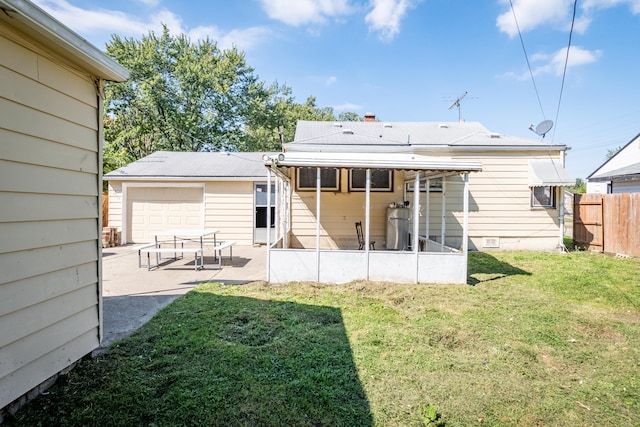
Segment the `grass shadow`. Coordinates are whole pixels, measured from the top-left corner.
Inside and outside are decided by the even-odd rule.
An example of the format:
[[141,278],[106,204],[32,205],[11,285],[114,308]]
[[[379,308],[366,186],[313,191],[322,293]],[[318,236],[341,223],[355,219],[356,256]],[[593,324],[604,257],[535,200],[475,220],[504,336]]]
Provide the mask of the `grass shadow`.
[[205,285],[174,301],[133,335],[111,346],[107,352],[94,359],[84,361],[51,389],[17,414],[16,425],[34,425],[40,420],[48,420],[49,425],[196,425],[219,426],[237,425],[266,426],[373,426],[369,403],[359,378],[341,312],[339,308],[214,294]]
[[499,260],[487,252],[469,252],[468,257],[468,277],[467,284],[474,286],[480,283],[499,279],[505,277],[515,275],[531,275],[531,273],[516,267],[508,263]]

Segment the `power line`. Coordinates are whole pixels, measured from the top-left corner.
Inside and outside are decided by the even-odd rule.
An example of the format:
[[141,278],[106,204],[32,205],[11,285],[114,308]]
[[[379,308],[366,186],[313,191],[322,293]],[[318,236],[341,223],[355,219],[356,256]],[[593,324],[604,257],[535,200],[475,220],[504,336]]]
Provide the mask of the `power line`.
[[519,36],[526,61],[534,88],[539,105],[542,113],[543,119],[547,119],[546,118],[542,105],[537,87],[535,81],[533,73],[530,64],[528,56],[523,39],[519,26],[513,5],[512,0],[510,0],[511,9],[514,17],[514,19]]
[[566,52],[565,61],[562,80],[558,102],[557,110],[555,120],[556,126],[553,133],[551,141],[554,141],[555,136],[555,132],[557,129],[557,125],[558,119],[564,87],[567,68],[573,32],[576,14],[577,4],[577,0],[574,0],[572,21],[569,36],[568,44]]

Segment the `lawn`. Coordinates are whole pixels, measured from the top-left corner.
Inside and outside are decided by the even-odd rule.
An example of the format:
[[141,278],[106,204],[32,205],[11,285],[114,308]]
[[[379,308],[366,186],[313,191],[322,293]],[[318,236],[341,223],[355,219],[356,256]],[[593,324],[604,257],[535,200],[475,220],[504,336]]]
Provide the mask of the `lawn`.
[[169,305],[134,335],[113,345],[108,352],[80,364],[46,393],[21,410],[7,425],[175,426],[180,425],[213,426],[474,426],[639,426],[640,418],[640,261],[581,252],[562,254],[513,252],[470,254],[468,285],[406,285],[359,282],[339,286],[298,283],[275,286],[262,283],[239,285],[204,284]]

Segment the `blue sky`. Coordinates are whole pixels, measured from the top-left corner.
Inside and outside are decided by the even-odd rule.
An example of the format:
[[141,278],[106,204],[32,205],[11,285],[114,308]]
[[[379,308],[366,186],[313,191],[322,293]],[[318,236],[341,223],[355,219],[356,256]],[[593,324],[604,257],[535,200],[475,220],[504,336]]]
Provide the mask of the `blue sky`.
[[372,112],[382,121],[458,121],[458,109],[448,109],[458,96],[469,93],[461,102],[460,116],[467,121],[479,121],[493,132],[537,139],[529,127],[549,118],[557,123],[544,139],[568,145],[567,168],[572,177],[585,178],[604,162],[607,150],[627,143],[640,132],[640,0],[578,0],[561,103],[560,94],[574,2],[570,0],[512,0],[540,100],[534,89],[509,0],[180,0],[33,0],[38,5],[102,50],[113,34],[137,38],[151,31],[159,32],[164,22],[174,34],[185,33],[194,41],[208,36],[222,48],[235,46],[246,53],[247,62],[264,82],[278,81],[291,87],[299,103],[314,94],[319,106],[330,106],[339,111]]

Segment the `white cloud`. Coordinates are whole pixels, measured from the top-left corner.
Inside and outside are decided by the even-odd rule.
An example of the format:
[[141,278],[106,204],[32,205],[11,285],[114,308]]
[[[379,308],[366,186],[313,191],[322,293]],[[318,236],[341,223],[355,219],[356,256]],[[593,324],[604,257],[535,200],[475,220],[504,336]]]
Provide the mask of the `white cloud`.
[[[513,12],[508,0],[502,0],[503,4],[508,7],[507,11],[497,17],[496,24],[500,31],[507,33],[511,38],[518,34],[516,23],[514,17],[514,13],[522,33],[543,25],[550,25],[568,31],[570,27],[574,1],[570,0],[513,0]],[[577,16],[574,25],[574,31],[584,33],[593,19],[591,15],[593,10],[609,8],[622,5],[627,5],[633,14],[640,14],[640,0],[586,0],[579,4],[582,13]]]
[[410,0],[372,0],[373,9],[366,15],[365,20],[371,30],[379,33],[379,37],[383,40],[391,40],[399,33],[402,20],[410,9],[414,7],[414,3]]
[[511,38],[518,34],[514,13],[517,19],[517,23],[521,31],[524,32],[531,30],[541,25],[551,24],[552,25],[564,25],[570,17],[570,10],[573,0],[513,0],[513,12],[508,1],[504,2],[509,8],[506,12],[498,16],[496,24],[501,31],[507,33]]
[[347,102],[344,103],[339,105],[335,105],[331,107],[337,111],[352,111],[361,110],[362,106],[360,105]]
[[[532,68],[532,73],[536,76],[546,74],[553,74],[560,77],[563,74],[566,57],[567,47],[559,49],[555,52],[550,54],[546,53],[538,53],[530,56],[531,64],[540,64]],[[589,51],[578,46],[571,46],[567,63],[567,70],[584,65],[596,62],[602,56],[602,51],[598,50]],[[509,72],[502,76],[506,78],[511,78],[519,80],[526,80],[530,79],[530,73],[527,71],[520,74]]]
[[337,79],[337,77],[335,76],[329,76],[325,81],[325,85],[328,86],[330,86],[336,83]]
[[261,0],[262,7],[270,18],[283,22],[289,25],[296,26],[307,24],[321,24],[330,18],[336,18],[351,13],[351,8],[348,0]]
[[628,5],[631,10],[633,14],[640,14],[640,0],[585,0],[582,5],[582,8],[587,10],[600,8],[601,9],[612,7],[620,5]]
[[137,2],[153,7],[157,7],[160,2],[160,0],[136,0]]

